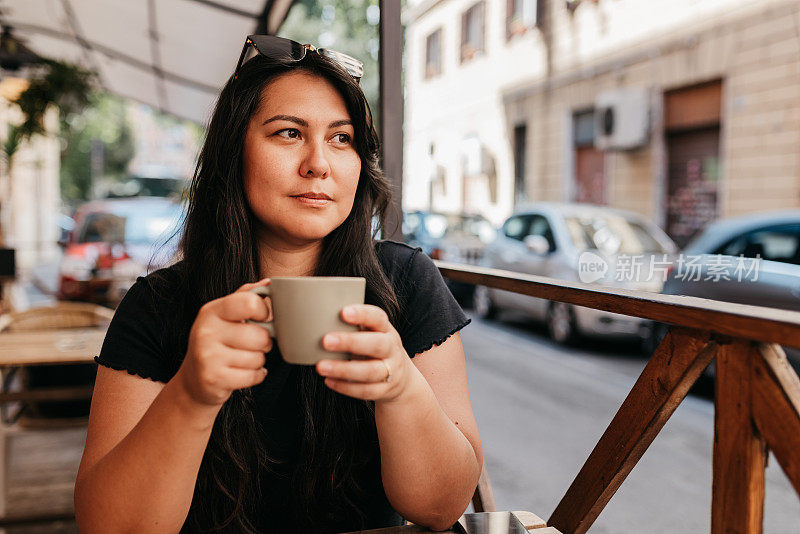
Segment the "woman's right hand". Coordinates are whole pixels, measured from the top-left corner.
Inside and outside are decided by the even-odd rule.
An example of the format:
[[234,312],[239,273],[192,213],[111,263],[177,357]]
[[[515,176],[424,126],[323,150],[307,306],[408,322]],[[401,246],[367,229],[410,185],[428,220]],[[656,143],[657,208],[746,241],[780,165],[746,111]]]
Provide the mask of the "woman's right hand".
[[201,307],[191,329],[186,357],[175,376],[179,385],[193,402],[204,405],[221,407],[234,390],[250,387],[261,383],[266,376],[265,355],[272,347],[272,340],[268,332],[262,327],[244,322],[249,319],[266,322],[269,312],[265,299],[249,291],[252,287],[269,285],[269,278],[255,283],[245,284],[234,293],[207,303]]

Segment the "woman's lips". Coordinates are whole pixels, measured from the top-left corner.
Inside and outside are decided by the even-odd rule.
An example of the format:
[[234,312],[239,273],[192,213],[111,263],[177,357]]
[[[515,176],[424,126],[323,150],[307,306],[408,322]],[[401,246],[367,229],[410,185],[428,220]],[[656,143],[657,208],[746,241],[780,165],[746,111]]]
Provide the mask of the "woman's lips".
[[303,196],[293,196],[292,198],[296,199],[303,205],[311,207],[323,207],[327,205],[331,199],[315,198]]

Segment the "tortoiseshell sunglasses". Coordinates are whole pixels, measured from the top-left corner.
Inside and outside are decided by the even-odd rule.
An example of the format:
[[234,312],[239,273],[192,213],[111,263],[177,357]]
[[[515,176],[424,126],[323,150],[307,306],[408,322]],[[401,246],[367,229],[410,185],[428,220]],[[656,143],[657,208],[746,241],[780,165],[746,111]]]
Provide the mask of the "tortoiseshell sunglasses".
[[299,61],[303,59],[308,51],[316,52],[336,62],[358,81],[363,75],[363,63],[347,54],[323,48],[318,49],[309,44],[301,44],[295,41],[271,35],[249,35],[246,39],[234,75],[234,81],[238,78],[239,72],[250,47],[254,48],[257,53],[269,58],[281,58]]

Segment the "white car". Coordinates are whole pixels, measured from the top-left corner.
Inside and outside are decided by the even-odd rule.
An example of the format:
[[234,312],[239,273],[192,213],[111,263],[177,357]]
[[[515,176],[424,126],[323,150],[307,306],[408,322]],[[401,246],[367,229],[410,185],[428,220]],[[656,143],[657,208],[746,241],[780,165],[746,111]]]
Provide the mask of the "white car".
[[[493,242],[485,249],[482,266],[574,282],[592,283],[612,287],[660,292],[677,249],[674,243],[658,226],[637,214],[616,209],[586,204],[541,202],[519,209],[506,220]],[[582,335],[645,338],[649,335],[648,323],[641,319],[588,308],[559,303],[506,291],[480,286],[475,291],[474,308],[479,315],[489,318],[504,310],[512,310],[545,322],[552,338],[559,343],[571,343]]]

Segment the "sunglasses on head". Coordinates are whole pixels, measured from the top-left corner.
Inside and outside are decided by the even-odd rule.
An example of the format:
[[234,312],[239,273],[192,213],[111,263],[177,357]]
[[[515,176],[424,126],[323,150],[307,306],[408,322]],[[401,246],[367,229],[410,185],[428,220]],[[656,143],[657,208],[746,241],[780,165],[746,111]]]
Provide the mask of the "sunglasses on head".
[[251,47],[259,54],[269,58],[284,59],[299,61],[303,59],[308,51],[315,52],[336,62],[358,81],[363,75],[363,63],[347,54],[323,48],[316,48],[309,44],[301,44],[295,41],[271,35],[249,35],[246,39],[234,75],[234,81],[238,78],[239,72]]

